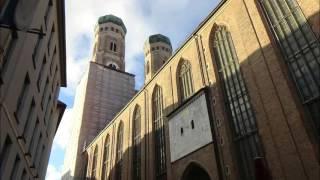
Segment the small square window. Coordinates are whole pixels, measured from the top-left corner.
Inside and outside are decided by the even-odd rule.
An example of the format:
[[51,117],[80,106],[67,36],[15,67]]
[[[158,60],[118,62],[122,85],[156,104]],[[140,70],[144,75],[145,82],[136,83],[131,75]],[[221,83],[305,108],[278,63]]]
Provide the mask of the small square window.
[[107,31],[108,29],[108,27],[105,27],[104,30]]
[[111,31],[114,31],[114,27],[111,27]]
[[117,28],[116,30],[117,34],[119,31]]
[[157,45],[156,49],[159,50],[159,47]]
[[103,28],[101,26],[100,31],[103,31]]

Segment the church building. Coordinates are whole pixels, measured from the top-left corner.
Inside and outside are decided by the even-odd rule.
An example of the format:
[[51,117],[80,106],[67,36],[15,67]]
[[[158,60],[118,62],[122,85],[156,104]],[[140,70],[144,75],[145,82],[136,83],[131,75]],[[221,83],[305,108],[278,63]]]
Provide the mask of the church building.
[[126,180],[261,180],[265,179],[312,180],[319,180],[320,84],[320,6],[318,0],[223,0],[199,25],[178,49],[173,52],[169,38],[160,34],[151,35],[146,40],[143,48],[145,56],[145,85],[135,94],[133,75],[124,72],[124,38],[126,29],[121,19],[110,15],[99,18],[98,24],[95,31],[96,35],[94,53],[88,72],[78,85],[87,91],[75,99],[83,106],[75,114],[82,118],[82,124],[76,127],[80,133],[77,143],[77,158],[76,165],[70,173],[75,179]]

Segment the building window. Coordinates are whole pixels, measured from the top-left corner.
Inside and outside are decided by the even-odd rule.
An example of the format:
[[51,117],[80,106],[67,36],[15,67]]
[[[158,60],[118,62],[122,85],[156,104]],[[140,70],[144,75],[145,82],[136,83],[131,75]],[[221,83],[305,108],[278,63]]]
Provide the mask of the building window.
[[164,127],[163,110],[162,91],[161,87],[157,86],[156,86],[153,93],[152,97],[153,119],[154,142],[155,164],[155,169],[156,179],[158,180],[162,180],[166,179],[166,158],[165,137],[165,131]]
[[47,60],[46,62],[46,57],[44,56],[42,64],[40,71],[38,75],[37,82],[37,87],[39,92],[40,90],[41,84],[42,80],[41,80],[43,76],[43,72],[45,68],[46,64]]
[[121,121],[118,128],[117,138],[116,155],[116,180],[121,180],[122,178],[122,165],[123,161],[122,157],[123,153],[123,124]]
[[20,178],[22,180],[26,180],[27,178],[27,174],[25,169],[24,168]]
[[110,159],[109,157],[110,141],[109,135],[107,135],[105,141],[104,149],[103,160],[102,176],[102,180],[107,180],[108,178],[108,171]]
[[149,66],[149,61],[147,61],[146,64],[146,74],[148,74],[150,69]]
[[3,145],[4,146],[0,147],[1,149],[2,147],[0,155],[0,175],[3,175],[5,173],[5,169],[7,166],[7,162],[11,152],[12,148],[12,142],[9,136],[7,135]]
[[30,81],[29,76],[30,75],[26,74],[23,86],[18,97],[16,108],[15,115],[17,122],[18,123],[20,123],[20,118],[22,118],[21,115],[24,107],[26,99],[27,99],[30,87]]
[[46,10],[44,18],[45,22],[45,26],[47,27],[48,23],[48,19],[50,11],[51,11],[52,5],[53,5],[52,0],[49,0]]
[[26,143],[26,139],[27,133],[31,130],[29,130],[31,126],[31,123],[34,117],[35,107],[35,102],[33,97],[32,96],[32,100],[29,106],[28,115],[27,113],[26,121],[24,125],[23,131],[21,136],[23,136],[22,140],[23,139]]
[[44,105],[46,105],[47,108],[47,105],[45,101],[46,97],[48,93],[49,80],[48,77],[47,77],[45,86],[42,94],[41,103],[41,108],[44,109]]
[[2,60],[0,63],[0,75],[3,76],[4,76],[4,74],[7,69],[9,61],[11,54],[13,54],[13,50],[17,41],[17,32],[15,31],[11,31],[4,29],[3,31],[1,28],[1,39],[3,38],[2,42],[0,42],[0,59]]
[[273,33],[287,64],[290,74],[299,93],[301,101],[308,112],[309,112],[312,126],[318,139],[320,139],[320,113],[319,109],[320,105],[320,43],[319,41],[313,32],[301,10],[296,0],[279,0],[276,2],[271,2],[268,0],[260,0],[260,3],[268,20]]
[[111,63],[112,64],[110,64],[107,66],[113,69],[117,69],[117,66],[116,65]]
[[[44,35],[40,34],[38,35],[37,36],[37,41],[35,46],[33,50],[32,56],[33,64],[34,68],[36,68],[37,62],[37,55],[40,47],[41,41],[42,43],[43,36]],[[41,26],[40,31],[42,33],[43,32],[42,28]]]
[[14,164],[10,174],[10,179],[18,179],[17,175],[19,174],[17,173],[19,169],[21,162],[19,155],[17,154],[15,158]]
[[191,120],[191,128],[194,129],[195,128],[194,121],[195,120]]
[[189,61],[183,60],[181,63],[181,64],[178,71],[178,80],[180,92],[180,98],[182,102],[192,95],[194,90],[193,89],[193,82],[192,78],[191,65]]
[[31,156],[31,151],[32,153],[35,146],[36,142],[35,141],[37,140],[35,140],[38,133],[39,127],[39,119],[37,118],[35,125],[33,129],[31,129],[32,131],[31,142],[30,142],[28,151],[30,152],[28,152]]
[[133,120],[133,179],[136,180],[140,180],[141,178],[141,147],[140,143],[141,139],[140,133],[141,135],[141,110],[140,106],[136,106],[134,113]]
[[257,131],[257,127],[255,117],[249,100],[249,96],[245,84],[244,79],[241,73],[239,63],[236,52],[230,32],[223,26],[219,26],[215,32],[214,49],[220,79],[223,86],[224,98],[226,102],[227,110],[230,119],[233,138],[236,145],[236,149],[238,157],[239,168],[240,168],[241,179],[254,179],[254,158],[263,156],[260,146],[260,142]]
[[98,152],[98,146],[96,145],[94,149],[94,152],[92,164],[92,172],[91,176],[94,180],[96,178],[97,174],[97,166]]
[[117,51],[117,46],[115,42],[111,42],[110,45],[109,50],[115,52]]
[[48,50],[48,54],[52,53],[50,52],[52,48],[51,49],[52,44],[51,46],[52,42],[52,40],[54,36],[55,28],[53,23],[51,30],[50,37],[49,35],[49,40],[47,46]]

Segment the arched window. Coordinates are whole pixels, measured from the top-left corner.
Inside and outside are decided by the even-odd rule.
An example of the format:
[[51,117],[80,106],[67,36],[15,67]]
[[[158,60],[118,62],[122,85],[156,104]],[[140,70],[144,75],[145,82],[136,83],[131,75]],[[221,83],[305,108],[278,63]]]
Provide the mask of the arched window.
[[320,43],[309,25],[296,0],[279,0],[270,2],[270,0],[259,0],[265,13],[275,38],[279,45],[286,63],[290,72],[290,74],[299,93],[302,102],[306,109],[310,114],[312,127],[314,127],[314,131],[318,139],[320,139],[320,113],[319,109],[320,105]]
[[155,169],[156,179],[158,180],[162,180],[166,179],[166,161],[165,140],[165,133],[163,115],[163,108],[162,91],[161,87],[157,86],[156,86],[153,93],[152,98],[153,118],[154,141],[155,165]]
[[240,67],[236,52],[230,32],[223,25],[216,28],[214,43],[214,50],[220,79],[223,86],[224,98],[227,103],[227,107],[226,107],[231,123],[230,122],[234,141],[236,145],[237,155],[238,155],[241,178],[247,180],[254,179],[254,172],[253,163],[254,158],[263,156],[260,146],[260,141],[257,132],[257,127],[255,117],[250,103],[248,94],[243,77],[240,70]]
[[117,153],[116,156],[116,180],[121,180],[122,178],[122,165],[123,161],[122,163],[123,147],[123,124],[121,121],[118,128],[117,136],[117,140],[116,153]]
[[103,161],[102,176],[102,180],[107,180],[108,175],[108,171],[110,159],[109,153],[110,145],[110,140],[109,135],[107,135],[105,141],[104,148]]
[[180,65],[179,68],[178,74],[178,78],[180,93],[180,97],[181,101],[183,101],[192,95],[194,90],[193,89],[193,82],[192,78],[191,65],[189,61],[183,60]]
[[141,178],[141,147],[140,143],[141,139],[140,133],[141,135],[141,110],[140,106],[137,105],[134,112],[133,121],[133,180],[140,180]]
[[97,176],[97,165],[98,151],[98,146],[96,145],[94,149],[94,151],[92,163],[92,172],[91,176],[94,180]]
[[111,63],[107,66],[113,69],[117,69],[117,66],[115,64]]
[[114,52],[118,51],[117,50],[117,47],[116,42],[112,41],[110,44],[109,49],[110,50]]

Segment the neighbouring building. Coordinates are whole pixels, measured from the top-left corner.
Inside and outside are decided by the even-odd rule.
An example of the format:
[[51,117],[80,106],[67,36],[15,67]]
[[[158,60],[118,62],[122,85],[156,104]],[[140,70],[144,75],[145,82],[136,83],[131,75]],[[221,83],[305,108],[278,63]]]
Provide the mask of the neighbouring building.
[[64,103],[58,100],[58,96],[60,87],[66,87],[66,49],[64,0],[47,0],[39,1],[33,0],[27,1],[2,0],[0,3],[0,179],[7,180],[17,180],[44,179],[52,146],[53,139],[55,135],[66,106]]
[[96,136],[114,117],[134,95],[136,92],[134,88],[135,86],[134,75],[125,72],[125,43],[126,27],[120,18],[112,15],[107,15],[99,18],[98,22],[95,28],[95,38],[93,55],[87,70],[80,81],[76,90],[75,102],[74,104],[72,121],[73,126],[71,135],[71,139],[67,147],[66,155],[64,161],[64,170],[62,179],[78,179],[83,176],[83,163],[82,154],[84,147],[92,141]]
[[87,144],[82,154],[83,178],[93,179],[138,180],[192,180],[196,179],[207,180],[223,179],[242,180],[266,179],[315,180],[319,179],[319,132],[320,110],[320,29],[319,0],[223,0],[171,56],[171,44],[168,38],[162,35],[149,36],[144,46],[145,60],[145,84],[137,94],[128,102],[93,140]]

